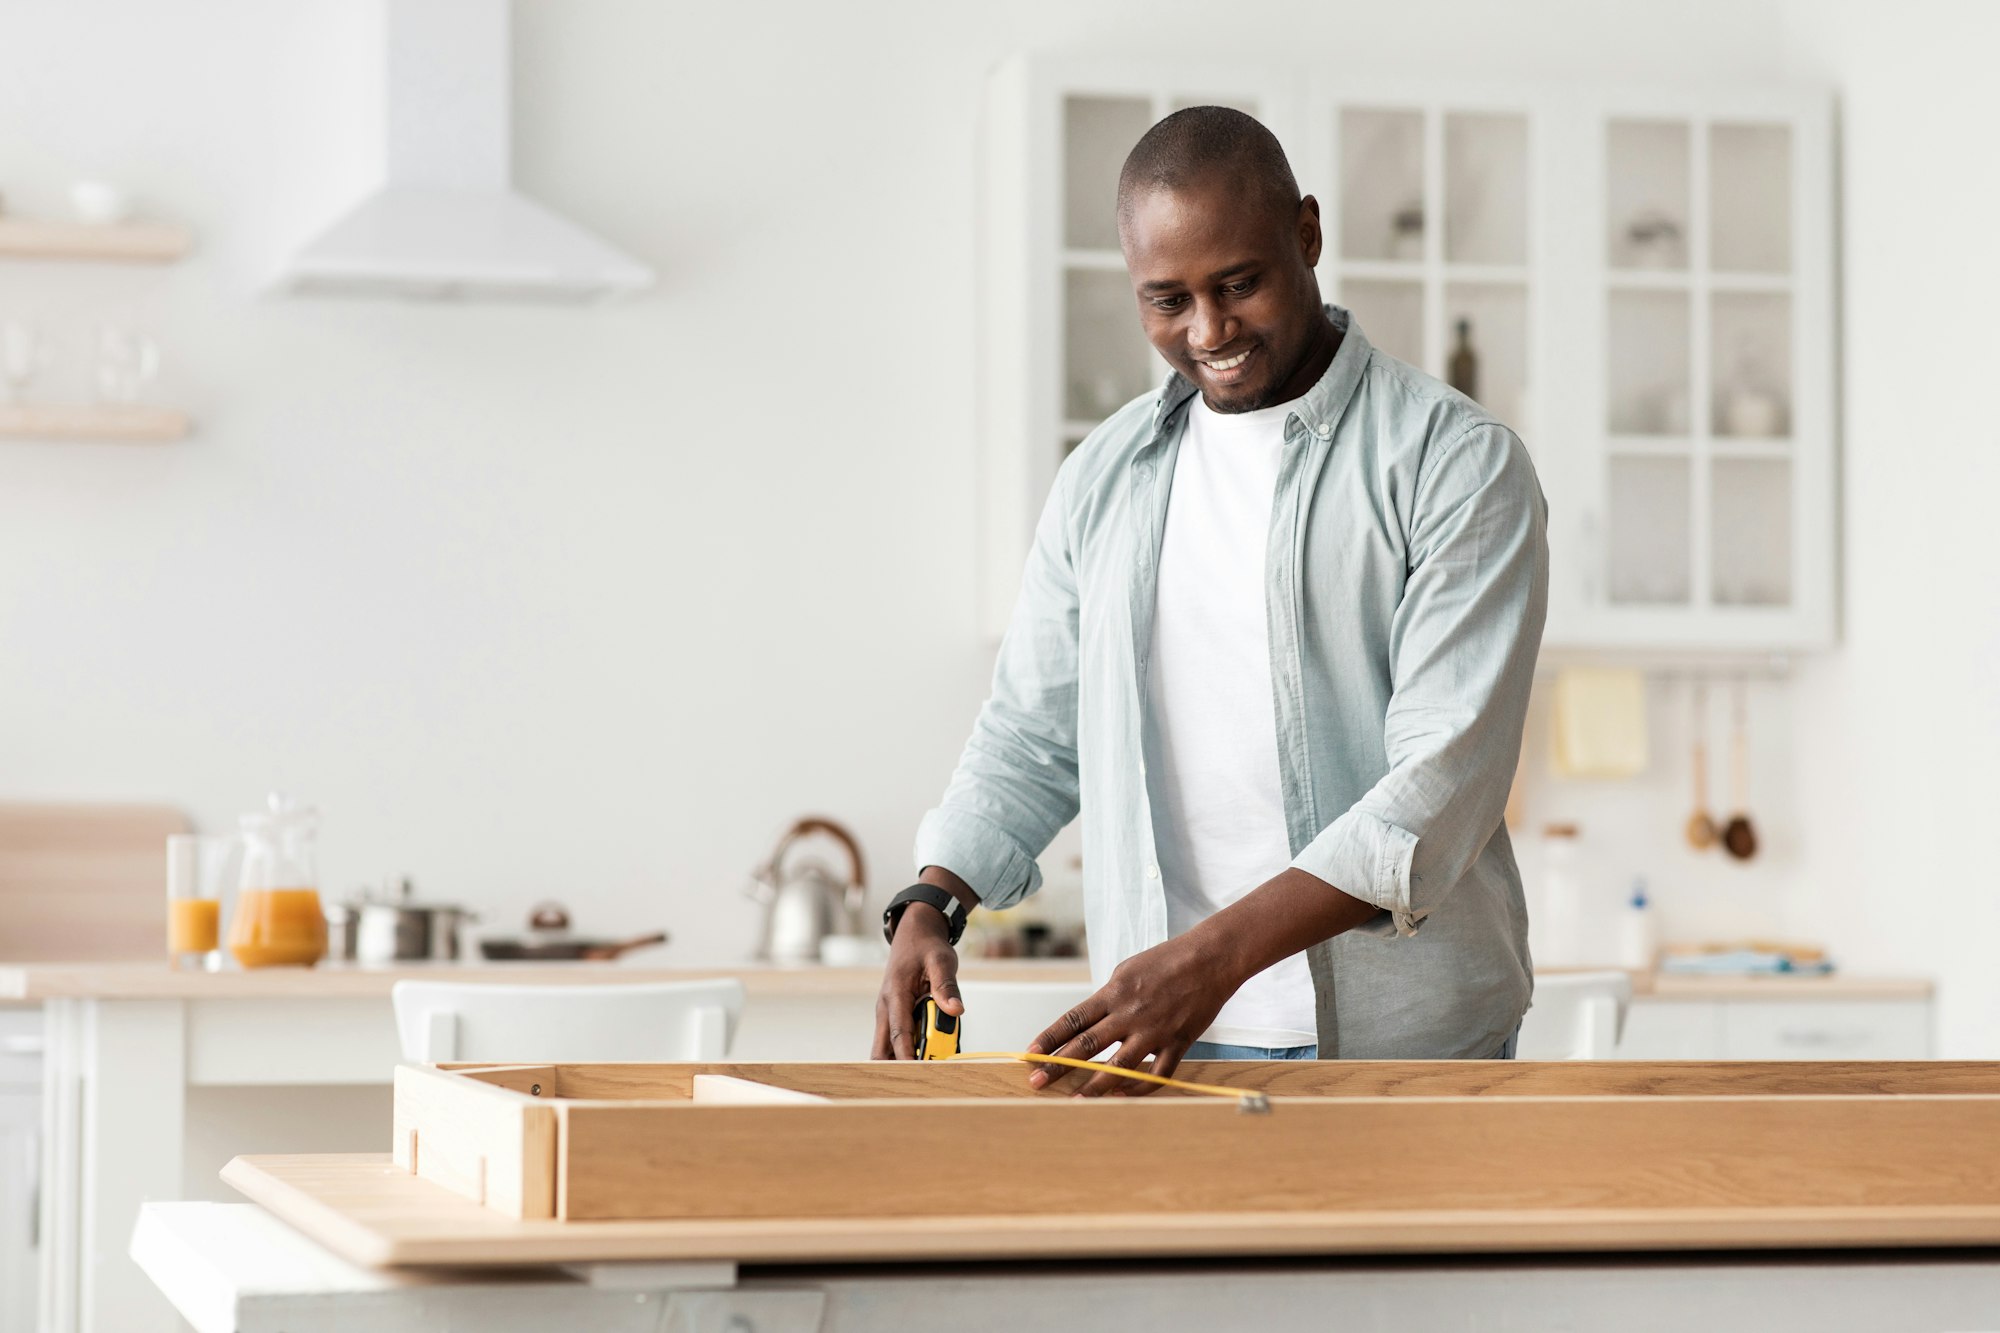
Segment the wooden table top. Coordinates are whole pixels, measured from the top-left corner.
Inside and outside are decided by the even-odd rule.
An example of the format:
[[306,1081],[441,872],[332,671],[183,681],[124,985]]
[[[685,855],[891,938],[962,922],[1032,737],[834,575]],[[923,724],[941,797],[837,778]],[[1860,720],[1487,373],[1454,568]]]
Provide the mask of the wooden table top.
[[725,1260],[743,1263],[810,1263],[1228,1256],[1656,1251],[1718,1249],[1992,1246],[2000,1242],[2000,1206],[1589,1208],[1342,1211],[659,1220],[578,1222],[511,1220],[393,1165],[387,1154],[239,1157],[226,1166],[221,1177],[253,1201],[336,1253],[362,1266],[509,1265],[563,1262]]

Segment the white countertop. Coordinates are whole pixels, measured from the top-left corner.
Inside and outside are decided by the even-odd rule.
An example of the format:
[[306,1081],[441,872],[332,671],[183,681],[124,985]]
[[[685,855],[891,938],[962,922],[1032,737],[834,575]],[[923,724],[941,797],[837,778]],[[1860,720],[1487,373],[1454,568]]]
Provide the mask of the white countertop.
[[[163,961],[0,964],[0,1002],[30,1002],[59,998],[154,999],[355,998],[387,995],[397,980],[412,979],[562,984],[661,982],[733,977],[742,981],[750,997],[872,994],[881,985],[881,967],[778,966],[751,962],[707,967],[660,967],[631,962],[493,963],[481,962],[423,962],[377,965],[326,962],[312,968],[282,967],[214,972],[176,971]],[[969,960],[962,965],[962,977],[1057,981],[1088,979],[1088,966],[1081,960]]]
[[[327,962],[312,968],[283,967],[210,973],[175,971],[162,962],[0,963],[0,1002],[32,1002],[57,998],[154,999],[349,998],[383,996],[400,979],[486,980],[519,983],[568,984],[653,982],[731,977],[740,978],[750,996],[851,996],[872,994],[881,983],[880,967],[778,966],[750,962],[706,967],[662,967],[630,962],[517,963],[453,962],[371,965]],[[1934,983],[1916,978],[1781,975],[1740,977],[1634,975],[1634,996],[1662,1000],[1787,999],[1928,999]],[[1088,966],[1081,960],[967,960],[960,973],[967,978],[1063,981],[1088,980]]]

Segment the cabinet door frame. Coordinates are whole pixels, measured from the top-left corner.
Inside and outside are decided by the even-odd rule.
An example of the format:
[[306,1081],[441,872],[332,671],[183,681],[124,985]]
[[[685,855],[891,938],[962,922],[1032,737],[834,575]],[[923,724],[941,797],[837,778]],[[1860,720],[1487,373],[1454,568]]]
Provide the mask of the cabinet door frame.
[[[989,78],[982,128],[983,166],[979,203],[981,271],[980,403],[981,565],[977,620],[990,639],[1003,634],[1019,590],[1021,566],[1062,456],[1065,435],[1063,282],[1067,267],[1064,231],[1064,99],[1090,96],[1148,98],[1157,120],[1174,100],[1195,97],[1255,101],[1261,121],[1275,133],[1295,162],[1301,154],[1300,73],[1290,64],[1031,54],[1011,58]],[[1094,263],[1124,271],[1107,256],[1093,256]],[[1156,358],[1157,383],[1167,370]]]
[[[1835,541],[1837,428],[1833,379],[1835,349],[1831,101],[1825,92],[1790,89],[1616,89],[1573,94],[1550,154],[1571,164],[1562,246],[1585,259],[1574,286],[1564,283],[1563,317],[1551,323],[1556,363],[1580,367],[1551,498],[1551,549],[1558,556],[1545,647],[1561,651],[1764,653],[1823,649],[1834,643],[1837,582]],[[1690,600],[1686,605],[1614,605],[1610,600],[1609,474],[1614,445],[1609,429],[1609,303],[1614,273],[1607,256],[1609,172],[1605,169],[1608,125],[1618,119],[1686,122],[1690,137],[1689,265],[1685,282],[1661,282],[1661,289],[1689,292],[1691,327],[1688,450],[1661,455],[1688,458],[1690,487]],[[1782,283],[1755,277],[1717,277],[1708,266],[1709,130],[1717,123],[1781,125],[1791,133],[1790,273]],[[1710,303],[1715,293],[1783,291],[1790,297],[1791,429],[1784,445],[1718,444],[1711,426]],[[1713,604],[1711,467],[1717,458],[1783,458],[1791,467],[1791,603],[1781,607],[1738,607]],[[1632,291],[1650,286],[1626,273],[1618,285]]]

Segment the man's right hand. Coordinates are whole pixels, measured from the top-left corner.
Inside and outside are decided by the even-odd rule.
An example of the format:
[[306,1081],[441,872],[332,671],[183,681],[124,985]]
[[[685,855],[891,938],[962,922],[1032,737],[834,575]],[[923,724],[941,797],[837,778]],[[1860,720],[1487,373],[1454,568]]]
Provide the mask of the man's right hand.
[[914,1009],[920,997],[930,994],[949,1015],[962,1015],[964,1008],[956,981],[958,958],[949,940],[949,928],[944,914],[926,904],[914,903],[904,907],[896,926],[876,1010],[876,1023],[871,1059],[915,1059]]

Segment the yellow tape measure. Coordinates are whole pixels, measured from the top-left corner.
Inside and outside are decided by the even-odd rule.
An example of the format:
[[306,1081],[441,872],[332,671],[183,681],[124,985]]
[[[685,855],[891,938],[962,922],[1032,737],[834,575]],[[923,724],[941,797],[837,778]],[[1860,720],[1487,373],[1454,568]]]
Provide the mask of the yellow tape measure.
[[1031,1064],[1056,1065],[1115,1076],[1210,1095],[1236,1099],[1242,1112],[1261,1114],[1270,1112],[1270,1099],[1261,1091],[1198,1083],[1102,1063],[1054,1055],[1042,1055],[1026,1052],[962,1052],[963,1018],[944,1012],[933,998],[926,994],[919,999],[913,1012],[916,1025],[915,1052],[919,1060],[1009,1059]]
[[962,1028],[961,1018],[945,1012],[930,995],[923,995],[917,1002],[914,1013],[915,1025],[915,1053],[918,1060],[947,1060],[957,1056],[961,1048]]

